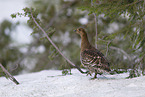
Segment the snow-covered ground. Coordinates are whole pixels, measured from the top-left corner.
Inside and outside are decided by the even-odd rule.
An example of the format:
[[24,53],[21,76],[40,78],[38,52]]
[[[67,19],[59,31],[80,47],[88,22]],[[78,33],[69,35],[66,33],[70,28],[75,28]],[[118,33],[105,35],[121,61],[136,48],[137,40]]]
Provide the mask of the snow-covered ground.
[[80,73],[75,69],[72,70],[72,75],[70,75],[62,76],[61,71],[57,70],[46,70],[39,72],[15,76],[15,77],[20,83],[19,85],[15,85],[12,81],[8,80],[4,77],[0,77],[0,97],[145,97],[145,77],[141,77],[130,79],[126,79],[124,78],[128,76],[128,74],[123,74],[109,75],[99,76],[99,79],[91,80],[90,76],[83,75]]

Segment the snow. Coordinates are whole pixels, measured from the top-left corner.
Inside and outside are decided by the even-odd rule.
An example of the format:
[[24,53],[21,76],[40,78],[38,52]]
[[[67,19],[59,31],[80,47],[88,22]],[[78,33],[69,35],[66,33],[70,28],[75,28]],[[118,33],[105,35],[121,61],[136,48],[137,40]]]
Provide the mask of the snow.
[[130,79],[126,79],[129,73],[111,75],[107,75],[99,76],[99,78],[91,81],[91,77],[82,74],[75,69],[72,70],[72,75],[70,75],[62,76],[62,74],[60,70],[45,70],[38,72],[27,74],[19,75],[14,77],[21,83],[19,85],[15,85],[12,81],[8,80],[4,77],[0,77],[0,85],[1,83],[0,90],[0,97],[145,97],[145,77],[143,76],[136,78]]

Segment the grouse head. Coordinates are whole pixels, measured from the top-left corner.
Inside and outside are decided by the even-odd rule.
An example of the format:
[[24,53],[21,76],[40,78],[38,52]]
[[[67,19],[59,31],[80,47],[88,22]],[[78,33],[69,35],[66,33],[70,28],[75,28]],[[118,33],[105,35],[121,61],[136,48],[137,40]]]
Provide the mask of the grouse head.
[[86,33],[84,29],[83,28],[79,28],[73,31],[75,32],[81,36],[86,35]]

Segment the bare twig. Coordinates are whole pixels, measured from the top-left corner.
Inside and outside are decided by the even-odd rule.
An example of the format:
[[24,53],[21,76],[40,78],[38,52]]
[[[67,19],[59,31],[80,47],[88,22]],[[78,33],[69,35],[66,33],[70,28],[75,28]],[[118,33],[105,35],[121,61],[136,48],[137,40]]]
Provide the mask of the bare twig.
[[[97,17],[95,13],[93,13],[95,22],[95,28],[96,32],[95,41],[95,46],[97,49],[97,39],[98,35],[97,28]],[[93,6],[93,0],[91,0],[91,6]]]
[[19,64],[15,64],[15,67],[10,70],[12,71],[16,70],[19,66]]
[[17,85],[20,83],[6,70],[0,62],[0,66],[5,74],[6,74],[7,77]]
[[106,56],[107,58],[108,51],[108,47],[111,41],[108,41],[107,46]]
[[[133,66],[132,71],[137,71],[138,72],[136,68],[138,68],[139,65],[144,58],[145,57],[145,53],[137,62],[138,63],[134,63]],[[133,75],[131,74],[135,72],[131,72],[130,75],[130,76]],[[143,75],[144,71],[143,69],[142,73]]]
[[77,68],[81,73],[86,73],[88,72],[83,72],[80,68],[73,63],[65,56],[63,54],[59,49],[49,37],[42,27],[39,25],[33,16],[32,12],[31,11],[31,16],[33,20],[37,26],[43,33],[47,38],[49,41],[55,48],[60,54],[61,55],[63,56],[61,57],[65,57],[63,58],[69,62],[67,63],[69,63],[73,66]]
[[109,48],[120,51],[121,52],[129,59],[130,62],[132,59],[123,49],[112,46],[109,47]]
[[142,63],[140,62],[144,59],[145,55],[145,54],[144,54],[137,63],[137,64]]

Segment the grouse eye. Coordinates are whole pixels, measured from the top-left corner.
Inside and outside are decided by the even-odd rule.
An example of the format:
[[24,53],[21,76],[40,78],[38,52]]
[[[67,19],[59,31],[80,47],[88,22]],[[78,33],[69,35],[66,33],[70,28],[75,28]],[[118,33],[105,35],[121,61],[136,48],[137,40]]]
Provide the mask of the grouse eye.
[[81,29],[78,30],[81,31]]

